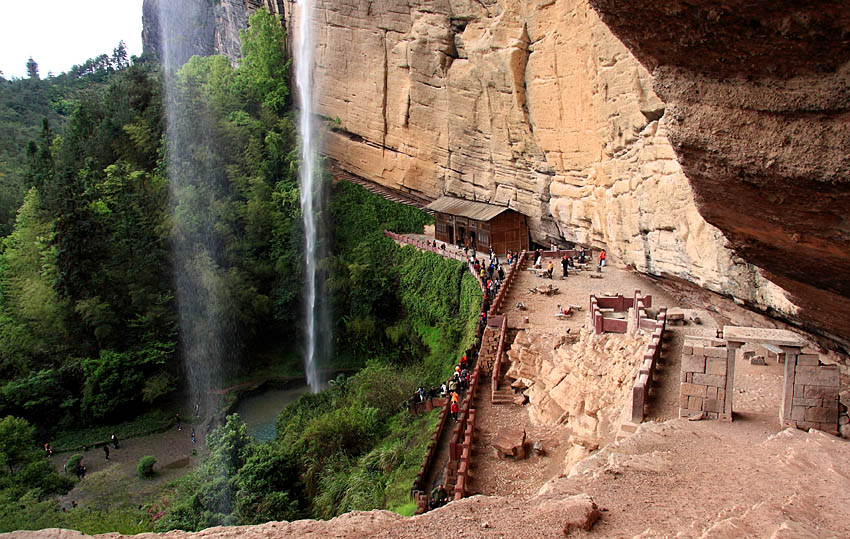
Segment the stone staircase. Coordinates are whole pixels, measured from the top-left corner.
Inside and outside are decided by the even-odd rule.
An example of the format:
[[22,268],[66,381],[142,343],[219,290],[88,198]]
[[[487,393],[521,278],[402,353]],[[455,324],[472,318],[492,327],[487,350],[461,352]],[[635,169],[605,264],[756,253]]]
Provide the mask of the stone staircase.
[[490,326],[486,327],[482,336],[482,342],[480,350],[480,354],[478,360],[481,364],[481,370],[483,375],[490,376],[493,371],[500,335],[500,331],[498,327]]
[[508,388],[503,388],[497,390],[493,392],[492,397],[492,404],[496,405],[507,404],[513,404],[516,396],[514,394],[512,389]]

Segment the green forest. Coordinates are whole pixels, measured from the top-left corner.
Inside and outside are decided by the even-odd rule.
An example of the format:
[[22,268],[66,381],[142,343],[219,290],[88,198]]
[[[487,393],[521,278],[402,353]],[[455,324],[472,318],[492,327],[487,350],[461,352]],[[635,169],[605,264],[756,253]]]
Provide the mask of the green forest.
[[[89,533],[158,531],[303,518],[327,518],[356,509],[389,508],[406,514],[412,511],[408,493],[437,417],[435,413],[412,417],[403,405],[417,386],[435,384],[449,375],[456,360],[474,339],[481,294],[462,263],[394,244],[382,231],[420,232],[432,219],[422,211],[386,201],[356,185],[322,177],[331,197],[327,212],[329,256],[320,261],[331,311],[334,355],[329,368],[346,367],[321,393],[306,395],[280,412],[274,441],[255,442],[235,414],[206,436],[206,456],[186,476],[138,496],[99,505],[95,495],[88,504],[63,512],[56,497],[79,484],[71,472],[75,453],[115,432],[123,439],[171,428],[176,410],[191,420],[180,340],[188,332],[224,331],[227,381],[302,372],[296,344],[302,337],[303,234],[299,204],[297,114],[288,89],[289,67],[282,24],[266,11],[256,12],[242,36],[244,58],[234,67],[225,56],[192,57],[176,74],[168,96],[164,91],[165,68],[152,58],[128,58],[122,47],[55,77],[0,80],[0,228],[0,459],[0,531],[62,526]],[[188,265],[219,290],[217,302],[207,302],[203,287],[195,291],[205,316],[227,320],[220,328],[189,324],[179,317],[175,286]],[[175,155],[175,130],[197,130],[189,147]],[[220,240],[214,252],[200,244],[211,229]],[[149,461],[139,465],[140,477],[157,472]],[[49,441],[57,454],[48,459],[42,446]],[[179,112],[166,121],[168,107]]]

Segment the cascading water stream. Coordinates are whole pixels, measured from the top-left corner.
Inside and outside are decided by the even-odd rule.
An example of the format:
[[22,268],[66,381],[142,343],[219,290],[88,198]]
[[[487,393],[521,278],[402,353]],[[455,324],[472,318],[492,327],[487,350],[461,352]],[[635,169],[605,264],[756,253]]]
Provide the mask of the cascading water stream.
[[215,231],[213,213],[216,195],[210,185],[215,184],[218,172],[215,166],[201,162],[193,157],[195,147],[211,147],[209,120],[204,114],[198,114],[181,101],[177,71],[193,53],[193,40],[185,37],[193,31],[194,22],[202,19],[208,6],[194,2],[175,2],[161,0],[156,3],[163,65],[168,157],[169,193],[172,209],[172,243],[176,301],[180,326],[179,345],[186,372],[190,400],[198,414],[207,415],[215,405],[212,389],[220,387],[228,341],[232,341],[228,320],[228,306],[223,305],[219,272],[222,249],[221,239]]
[[300,0],[298,42],[296,58],[296,81],[301,109],[299,127],[301,138],[300,199],[305,235],[306,290],[305,295],[306,342],[305,368],[308,384],[313,392],[318,392],[322,384],[319,375],[318,365],[319,361],[318,345],[322,307],[318,301],[318,267],[319,253],[317,213],[321,212],[321,178],[316,177],[316,163],[317,159],[316,136],[312,107],[314,87],[312,77],[314,45],[312,20],[314,0]]

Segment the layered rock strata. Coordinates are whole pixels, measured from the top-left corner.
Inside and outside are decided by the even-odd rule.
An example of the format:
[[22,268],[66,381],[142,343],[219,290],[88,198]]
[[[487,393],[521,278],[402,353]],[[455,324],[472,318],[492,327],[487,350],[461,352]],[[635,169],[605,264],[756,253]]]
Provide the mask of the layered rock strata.
[[850,152],[850,11],[842,0],[805,1],[781,0],[768,4],[738,0],[725,2],[664,0],[653,2],[589,0],[605,22],[653,74],[653,87],[667,105],[668,137],[692,186],[700,213],[728,237],[732,248],[744,259],[766,270],[769,278],[790,292],[790,299],[801,308],[796,318],[815,332],[828,333],[848,347],[850,331],[850,279],[842,277],[850,271]]

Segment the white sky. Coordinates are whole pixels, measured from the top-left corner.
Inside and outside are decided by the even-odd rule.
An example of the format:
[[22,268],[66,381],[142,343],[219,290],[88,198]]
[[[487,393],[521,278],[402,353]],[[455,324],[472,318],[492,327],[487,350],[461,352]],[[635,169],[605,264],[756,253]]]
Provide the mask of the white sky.
[[142,0],[0,0],[0,70],[5,78],[26,77],[26,62],[31,55],[38,65],[40,76],[44,79],[51,71],[55,76],[100,54],[111,54],[121,39],[125,41],[129,56],[141,55]]

